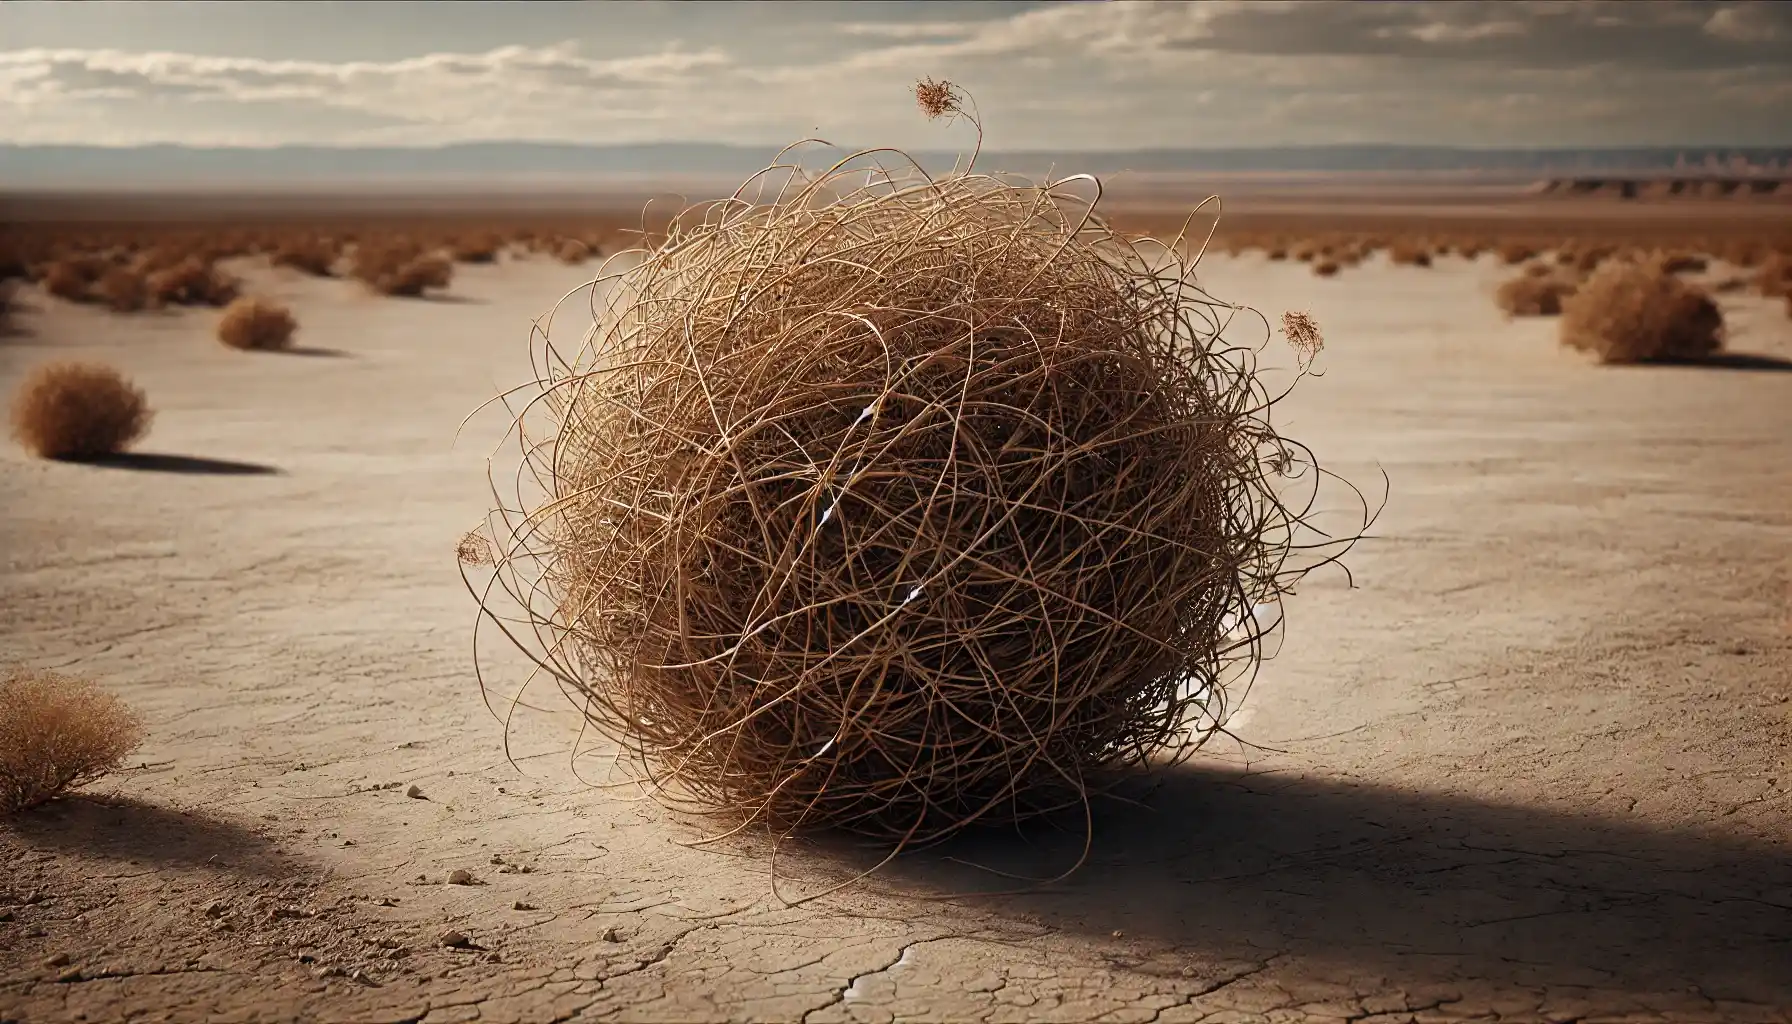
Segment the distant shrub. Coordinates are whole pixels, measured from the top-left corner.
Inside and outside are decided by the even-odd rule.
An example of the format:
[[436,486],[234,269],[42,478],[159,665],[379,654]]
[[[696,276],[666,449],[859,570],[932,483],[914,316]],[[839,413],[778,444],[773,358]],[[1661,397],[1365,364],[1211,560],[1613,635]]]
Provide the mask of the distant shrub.
[[1629,363],[1700,358],[1722,348],[1723,317],[1708,293],[1665,271],[1658,261],[1610,260],[1599,268],[1563,304],[1560,336],[1563,345],[1592,353],[1603,363]]
[[1561,313],[1563,300],[1574,293],[1578,283],[1565,275],[1546,271],[1544,275],[1530,273],[1526,272],[1503,283],[1496,292],[1496,304],[1510,316],[1553,316]]
[[77,263],[69,261],[57,261],[44,267],[37,282],[48,295],[71,302],[86,302],[91,300],[92,280]]
[[191,257],[173,266],[150,273],[147,279],[147,287],[152,301],[162,305],[205,306],[221,307],[228,304],[238,296],[240,289],[238,282],[211,263],[197,257]]
[[1341,267],[1339,262],[1334,259],[1325,259],[1313,263],[1312,272],[1317,276],[1324,277],[1336,276],[1340,271]]
[[1693,273],[1702,272],[1708,268],[1708,261],[1705,257],[1691,253],[1676,253],[1667,256],[1661,260],[1661,267],[1664,272],[1671,273]]
[[297,326],[297,321],[286,306],[266,298],[247,296],[234,300],[226,309],[218,322],[217,335],[226,346],[242,350],[277,350],[289,347]]
[[1774,252],[1767,255],[1760,263],[1755,279],[1756,287],[1761,295],[1768,297],[1792,296],[1792,257],[1780,252]]
[[570,265],[578,265],[583,263],[591,256],[591,248],[578,239],[567,238],[559,242],[555,252],[556,258],[561,262]]
[[424,253],[421,247],[408,242],[382,243],[367,243],[357,246],[353,261],[353,275],[378,293],[393,296],[421,296],[426,290],[446,288],[452,279],[452,263],[445,258]]
[[114,312],[137,312],[149,304],[150,296],[148,285],[143,275],[129,268],[117,267],[107,272],[94,287],[94,294]]
[[270,259],[275,266],[289,267],[317,277],[333,277],[335,264],[339,255],[337,247],[331,242],[320,239],[296,239],[283,243],[273,249]]
[[1280,244],[1273,244],[1266,248],[1265,253],[1267,260],[1272,261],[1284,261],[1288,259],[1289,253],[1287,247]]
[[487,264],[495,262],[503,243],[501,239],[494,235],[483,235],[457,240],[451,247],[452,258],[458,262],[473,264]]
[[121,767],[124,760],[143,740],[141,718],[120,699],[90,682],[52,672],[10,668],[0,678],[0,813],[18,813],[92,782]]
[[1432,263],[1432,256],[1428,249],[1417,245],[1406,243],[1394,245],[1389,251],[1389,260],[1396,266],[1430,267]]
[[100,363],[60,362],[41,366],[27,376],[16,393],[10,409],[11,431],[20,444],[41,457],[51,459],[82,459],[118,453],[145,435],[153,417],[142,390],[133,385],[116,370]]
[[1533,246],[1515,242],[1501,245],[1497,251],[1500,260],[1507,265],[1516,265],[1535,258],[1538,254]]

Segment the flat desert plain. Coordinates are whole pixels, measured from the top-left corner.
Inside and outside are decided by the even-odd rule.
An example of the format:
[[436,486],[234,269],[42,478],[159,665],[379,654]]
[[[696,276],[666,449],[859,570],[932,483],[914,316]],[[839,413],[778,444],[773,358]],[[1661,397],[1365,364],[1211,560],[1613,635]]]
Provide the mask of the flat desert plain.
[[[241,353],[214,341],[208,309],[120,316],[28,293],[20,330],[0,343],[0,388],[56,357],[101,358],[134,377],[159,412],[132,459],[96,466],[35,461],[14,445],[0,451],[0,641],[5,657],[99,680],[144,712],[149,737],[127,771],[0,826],[0,1020],[51,1021],[1782,1021],[1792,1019],[1792,326],[1783,305],[1751,294],[1723,294],[1730,349],[1750,356],[1708,366],[1601,367],[1561,349],[1553,319],[1506,320],[1490,298],[1513,271],[1490,258],[1441,258],[1429,269],[1390,267],[1384,254],[1326,280],[1302,264],[1213,255],[1202,266],[1203,283],[1222,298],[1264,311],[1308,310],[1327,340],[1317,369],[1278,410],[1277,423],[1377,500],[1388,478],[1386,510],[1348,562],[1312,577],[1288,604],[1285,637],[1231,722],[1193,763],[1154,775],[1093,812],[1093,844],[1081,870],[1060,883],[1034,886],[1011,876],[1052,877],[1082,851],[1080,820],[964,839],[906,857],[834,894],[789,906],[774,895],[771,844],[762,836],[693,846],[709,832],[626,790],[605,790],[602,748],[573,757],[579,717],[546,685],[505,703],[524,666],[494,649],[490,706],[474,676],[473,605],[454,547],[489,507],[486,460],[509,420],[492,410],[461,420],[490,397],[527,379],[530,322],[593,272],[542,259],[459,267],[451,291],[432,301],[374,298],[350,284],[242,262],[252,289],[289,303],[301,324],[294,354]],[[777,892],[790,900],[823,890],[876,860],[875,853],[829,837],[786,842],[777,851]]]

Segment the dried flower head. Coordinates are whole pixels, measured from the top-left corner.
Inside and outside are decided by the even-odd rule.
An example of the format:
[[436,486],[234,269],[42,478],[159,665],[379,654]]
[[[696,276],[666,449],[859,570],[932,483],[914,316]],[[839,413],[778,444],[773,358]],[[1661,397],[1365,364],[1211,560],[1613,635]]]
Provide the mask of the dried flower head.
[[929,78],[916,83],[915,92],[918,105],[927,116],[932,119],[959,112],[960,106],[954,87],[950,81],[943,80],[937,81]]
[[460,562],[467,565],[491,565],[495,563],[489,544],[477,530],[467,532],[462,536],[457,546],[457,557]]
[[1323,339],[1319,326],[1316,321],[1309,313],[1289,311],[1282,315],[1282,330],[1291,345],[1297,352],[1303,364],[1311,361],[1323,348]]

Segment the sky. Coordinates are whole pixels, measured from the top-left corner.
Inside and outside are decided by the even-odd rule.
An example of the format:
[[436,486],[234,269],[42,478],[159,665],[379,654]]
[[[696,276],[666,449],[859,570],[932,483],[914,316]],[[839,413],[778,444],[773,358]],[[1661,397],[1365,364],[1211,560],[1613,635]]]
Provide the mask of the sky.
[[1396,143],[1501,147],[1792,144],[1792,3],[1775,0],[1390,0],[1194,0],[1039,3],[841,2],[334,3],[0,1],[0,143],[254,145],[419,145],[508,138],[601,144],[703,140],[767,146],[816,135],[841,144],[939,147],[970,128],[926,123],[908,89],[918,77],[950,78],[975,99],[990,148],[1072,150]]

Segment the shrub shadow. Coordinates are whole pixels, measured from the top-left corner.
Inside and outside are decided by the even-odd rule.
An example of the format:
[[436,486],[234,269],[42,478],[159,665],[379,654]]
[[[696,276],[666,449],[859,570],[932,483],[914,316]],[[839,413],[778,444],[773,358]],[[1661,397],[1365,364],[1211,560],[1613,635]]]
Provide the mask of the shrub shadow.
[[[1083,849],[1084,817],[972,834],[895,859],[869,884],[933,898],[964,893],[961,902],[995,913],[1103,936],[1147,937],[1207,956],[1258,960],[1276,950],[1324,963],[1338,972],[1380,971],[1414,985],[1475,978],[1503,989],[1526,985],[1596,985],[1638,992],[1686,992],[1691,985],[1708,995],[1792,1006],[1792,848],[1688,831],[1663,831],[1632,821],[1492,804],[1465,797],[1411,792],[1340,779],[1312,778],[1207,765],[1180,767],[1128,786],[1134,805],[1107,798],[1096,803],[1090,859],[1066,881],[1041,887],[998,874],[1050,879],[1073,865]],[[827,874],[870,868],[882,855],[830,838],[819,843]]]
[[1766,372],[1792,372],[1792,360],[1760,354],[1720,352],[1697,359],[1662,360],[1659,365],[1700,368]]
[[433,303],[463,305],[485,305],[489,304],[487,300],[452,293],[440,292],[435,292],[417,296],[421,301]]
[[282,472],[277,467],[258,463],[171,454],[126,452],[78,461],[82,464],[128,470],[189,475],[222,475],[227,476],[276,475]]
[[21,843],[41,851],[94,856],[166,867],[210,866],[258,876],[279,877],[295,873],[302,866],[297,857],[282,855],[272,839],[246,826],[203,810],[181,810],[130,798],[76,795],[50,802],[6,820],[8,832]]
[[291,346],[275,351],[279,354],[307,357],[326,358],[353,358],[354,354],[344,350],[331,348],[304,346]]

